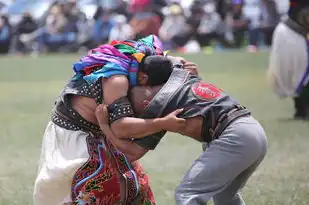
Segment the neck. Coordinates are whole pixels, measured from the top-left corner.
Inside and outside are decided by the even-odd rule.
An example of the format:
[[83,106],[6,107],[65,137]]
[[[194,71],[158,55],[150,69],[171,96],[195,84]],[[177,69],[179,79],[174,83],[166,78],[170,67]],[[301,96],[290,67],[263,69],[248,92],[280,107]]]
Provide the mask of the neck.
[[164,85],[157,85],[159,86],[155,86],[151,87],[152,97],[153,98],[159,91],[163,86]]

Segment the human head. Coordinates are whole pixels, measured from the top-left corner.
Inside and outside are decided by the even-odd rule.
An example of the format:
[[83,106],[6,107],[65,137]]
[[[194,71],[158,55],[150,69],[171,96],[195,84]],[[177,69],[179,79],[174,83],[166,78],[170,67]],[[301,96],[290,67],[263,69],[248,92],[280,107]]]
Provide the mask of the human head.
[[152,86],[154,87],[146,86],[137,86],[131,89],[129,94],[130,100],[132,104],[132,109],[133,107],[134,113],[138,116],[140,116],[153,98],[162,87],[163,86]]
[[211,3],[206,3],[203,7],[204,13],[207,14],[211,14],[215,12],[216,12],[216,7],[214,3],[210,2]]
[[107,9],[103,9],[101,16],[101,20],[104,22],[106,22],[110,21],[111,15],[112,14],[111,10]]
[[62,10],[63,7],[59,4],[55,4],[52,8],[51,7],[50,14],[55,16],[61,14]]
[[118,15],[114,17],[114,20],[117,26],[120,27],[126,24],[127,22],[127,20],[125,16],[123,15]]
[[182,7],[178,3],[174,3],[169,6],[169,11],[172,16],[182,16],[184,15],[184,11]]
[[156,55],[152,56],[149,56],[145,57],[140,65],[137,79],[138,81],[138,85],[147,85],[152,86],[164,84],[169,78],[173,70],[173,65],[172,61],[168,58],[164,56]]

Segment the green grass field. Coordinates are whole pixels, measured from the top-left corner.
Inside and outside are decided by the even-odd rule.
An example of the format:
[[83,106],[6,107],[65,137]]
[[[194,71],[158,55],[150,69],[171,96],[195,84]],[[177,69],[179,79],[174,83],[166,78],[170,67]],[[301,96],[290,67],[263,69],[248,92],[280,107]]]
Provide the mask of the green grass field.
[[[262,165],[250,180],[243,193],[248,205],[309,205],[309,123],[290,120],[293,113],[293,103],[289,100],[281,100],[277,99],[266,84],[265,74],[268,58],[268,53],[252,54],[235,52],[210,55],[194,55],[185,57],[199,64],[201,73],[206,81],[214,83],[228,92],[251,110],[253,114],[263,125],[269,138],[269,149],[268,154]],[[56,55],[37,58],[25,57],[26,58],[8,57],[0,58],[0,141],[0,205],[32,205],[32,190],[36,172],[36,167],[39,156],[42,135],[49,118],[50,113],[54,100],[60,91],[66,80],[70,78],[72,73],[71,64],[79,57],[70,55]],[[182,136],[169,134],[155,151],[148,154],[141,160],[146,170],[149,174],[152,186],[155,192],[158,204],[174,205],[173,197],[175,188],[192,162],[202,151],[199,144]]]

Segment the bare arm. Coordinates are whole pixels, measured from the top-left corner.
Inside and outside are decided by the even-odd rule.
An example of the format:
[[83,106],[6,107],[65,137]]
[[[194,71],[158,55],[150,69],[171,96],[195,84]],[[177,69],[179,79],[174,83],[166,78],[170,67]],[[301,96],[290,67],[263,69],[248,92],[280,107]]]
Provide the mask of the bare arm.
[[105,105],[99,105],[96,110],[96,116],[100,127],[104,134],[107,138],[119,151],[123,152],[126,156],[131,162],[139,159],[143,156],[148,152],[148,150],[138,145],[132,141],[130,140],[124,139],[120,139],[116,138],[116,137],[112,131],[108,123],[108,113]]
[[[157,133],[164,130],[178,133],[185,128],[186,124],[186,120],[182,118],[178,118],[177,115],[181,113],[184,109],[177,109],[168,115],[162,118],[161,118],[146,120],[138,118],[132,118],[128,117],[120,119],[121,123],[122,133],[122,135],[117,135],[118,138],[135,139],[139,139],[152,134]],[[132,130],[128,133],[132,133],[131,135],[127,134],[126,130]],[[146,130],[145,127],[153,127]],[[140,131],[142,132],[140,133],[136,131]],[[145,131],[143,133],[142,130],[143,130]],[[134,122],[139,122],[137,123]]]
[[[114,134],[119,138],[132,138],[130,136],[134,136],[134,138],[141,138],[145,136],[159,132],[163,130],[171,131],[178,128],[178,121],[175,122],[175,119],[171,118],[143,119],[131,117],[126,117],[119,119],[111,124],[111,129]],[[110,78],[103,81],[104,95],[104,104],[108,105],[112,104],[116,100],[122,97],[127,96],[129,85],[128,80],[126,76],[114,76]]]

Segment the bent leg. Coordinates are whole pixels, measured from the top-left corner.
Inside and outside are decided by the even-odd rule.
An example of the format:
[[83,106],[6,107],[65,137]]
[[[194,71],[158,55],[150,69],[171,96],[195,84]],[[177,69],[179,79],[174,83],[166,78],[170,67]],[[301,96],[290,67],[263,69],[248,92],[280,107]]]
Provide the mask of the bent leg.
[[238,192],[240,189],[244,187],[249,178],[253,173],[262,161],[264,157],[264,155],[262,155],[255,163],[245,170],[239,175],[229,184],[225,190],[218,194],[213,197],[214,203],[216,205],[245,205],[245,203],[242,198],[240,194]]
[[[241,198],[236,195],[240,186],[231,186],[229,190],[225,192],[238,176],[258,161],[265,155],[267,144],[265,134],[260,125],[251,117],[243,117],[232,123],[222,134],[219,139],[213,141],[208,148],[194,163],[185,176],[182,182],[176,190],[176,203],[179,205],[193,205],[206,204],[212,197],[217,196],[221,193],[225,193],[224,200],[226,202],[239,201],[237,205],[241,205],[242,203]],[[237,183],[245,183],[242,179]],[[223,200],[221,196],[219,200]]]

